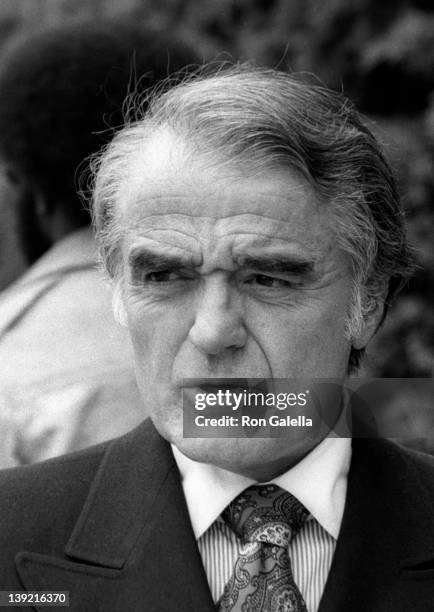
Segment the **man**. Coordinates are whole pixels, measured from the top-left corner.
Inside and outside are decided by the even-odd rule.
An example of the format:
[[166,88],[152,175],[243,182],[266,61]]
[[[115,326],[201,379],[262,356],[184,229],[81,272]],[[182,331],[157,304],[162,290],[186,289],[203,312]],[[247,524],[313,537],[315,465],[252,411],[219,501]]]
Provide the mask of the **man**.
[[383,319],[386,303],[410,268],[394,181],[375,141],[350,104],[337,94],[284,73],[240,66],[185,82],[154,99],[146,115],[119,132],[100,160],[94,186],[93,212],[101,253],[114,285],[115,314],[132,337],[139,387],[152,419],[118,440],[58,460],[1,474],[1,588],[69,592],[72,610],[247,611],[393,612],[406,610],[431,611],[434,589],[434,545],[433,532],[434,470],[431,458],[405,451],[385,441],[325,437],[317,428],[312,435],[297,427],[286,437],[183,437],[182,395],[201,391],[191,380],[231,379],[323,378],[344,381]]
[[[0,393],[4,407],[14,420],[16,433],[0,466],[29,463],[85,447],[128,431],[143,419],[143,407],[135,381],[132,354],[127,333],[113,321],[110,290],[101,280],[97,267],[97,256],[88,213],[77,195],[76,174],[82,161],[109,140],[111,131],[122,122],[122,107],[126,94],[135,87],[147,88],[166,76],[168,68],[184,65],[191,57],[191,50],[177,42],[129,23],[104,22],[99,25],[84,23],[53,28],[14,39],[3,55],[0,76],[0,183],[4,224],[0,230],[1,277],[7,287],[0,297]],[[0,447],[5,445],[4,428],[0,434]],[[136,74],[146,75],[136,85]],[[30,268],[18,279],[24,267]]]

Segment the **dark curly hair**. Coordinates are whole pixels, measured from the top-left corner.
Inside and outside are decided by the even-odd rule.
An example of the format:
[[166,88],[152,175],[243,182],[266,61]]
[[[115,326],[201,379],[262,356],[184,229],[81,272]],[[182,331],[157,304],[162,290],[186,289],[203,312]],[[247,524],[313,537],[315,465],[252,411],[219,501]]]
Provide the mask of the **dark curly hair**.
[[42,195],[49,211],[61,206],[67,219],[76,228],[90,224],[89,214],[77,196],[76,181],[77,169],[85,158],[94,153],[111,138],[114,129],[122,125],[122,104],[131,88],[143,90],[159,81],[172,71],[195,60],[195,52],[182,41],[156,32],[146,31],[143,27],[126,21],[120,23],[107,21],[99,24],[81,23],[53,28],[35,33],[22,33],[10,43],[0,59],[0,157],[17,172],[27,188],[27,197],[23,198],[20,227],[24,244],[30,250],[29,259],[34,260],[44,251],[47,245],[35,244],[35,211],[31,194],[37,192]]

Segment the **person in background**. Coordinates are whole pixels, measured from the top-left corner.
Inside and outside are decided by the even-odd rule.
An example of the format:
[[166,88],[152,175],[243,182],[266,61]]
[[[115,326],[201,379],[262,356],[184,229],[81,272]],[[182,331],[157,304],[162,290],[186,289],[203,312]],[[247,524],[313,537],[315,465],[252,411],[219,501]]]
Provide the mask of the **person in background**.
[[[113,319],[110,293],[100,276],[88,212],[77,195],[77,177],[82,161],[103,146],[123,120],[122,109],[126,94],[142,91],[194,59],[194,52],[180,40],[166,38],[130,23],[105,22],[98,25],[88,23],[65,26],[17,37],[3,53],[0,69],[0,284],[0,410],[12,418],[14,435],[8,434],[8,446],[0,460],[0,467],[33,462],[90,445],[127,431],[143,419],[143,408],[135,381],[129,343],[126,333]],[[6,427],[0,431],[0,447],[6,448]]]
[[2,402],[2,398],[0,396],[0,429],[2,441],[0,448],[0,465],[5,468],[14,466],[13,451],[15,436],[15,422],[10,416],[7,411],[8,409],[6,405]]
[[27,259],[21,245],[18,227],[17,202],[19,200],[16,185],[10,179],[6,165],[0,165],[0,291],[20,276],[25,271],[28,266]]

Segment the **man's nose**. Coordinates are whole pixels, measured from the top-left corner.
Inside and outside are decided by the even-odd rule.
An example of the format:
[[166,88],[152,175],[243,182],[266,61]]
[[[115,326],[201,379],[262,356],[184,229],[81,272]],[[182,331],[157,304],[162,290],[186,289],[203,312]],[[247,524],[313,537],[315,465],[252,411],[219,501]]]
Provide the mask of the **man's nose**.
[[197,297],[194,322],[189,333],[190,341],[201,351],[210,355],[217,355],[228,349],[238,349],[245,345],[247,334],[243,323],[241,298],[225,277],[216,273],[216,275],[205,279]]

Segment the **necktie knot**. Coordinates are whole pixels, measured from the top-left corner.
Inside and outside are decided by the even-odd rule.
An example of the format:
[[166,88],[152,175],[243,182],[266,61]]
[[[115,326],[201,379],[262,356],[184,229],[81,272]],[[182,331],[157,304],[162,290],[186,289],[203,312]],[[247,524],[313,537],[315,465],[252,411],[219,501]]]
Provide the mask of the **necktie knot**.
[[294,496],[273,484],[267,485],[253,485],[241,493],[225,510],[222,515],[225,521],[233,530],[243,542],[261,542],[282,547],[287,547],[290,541],[298,532],[301,528],[308,515],[308,511]]

